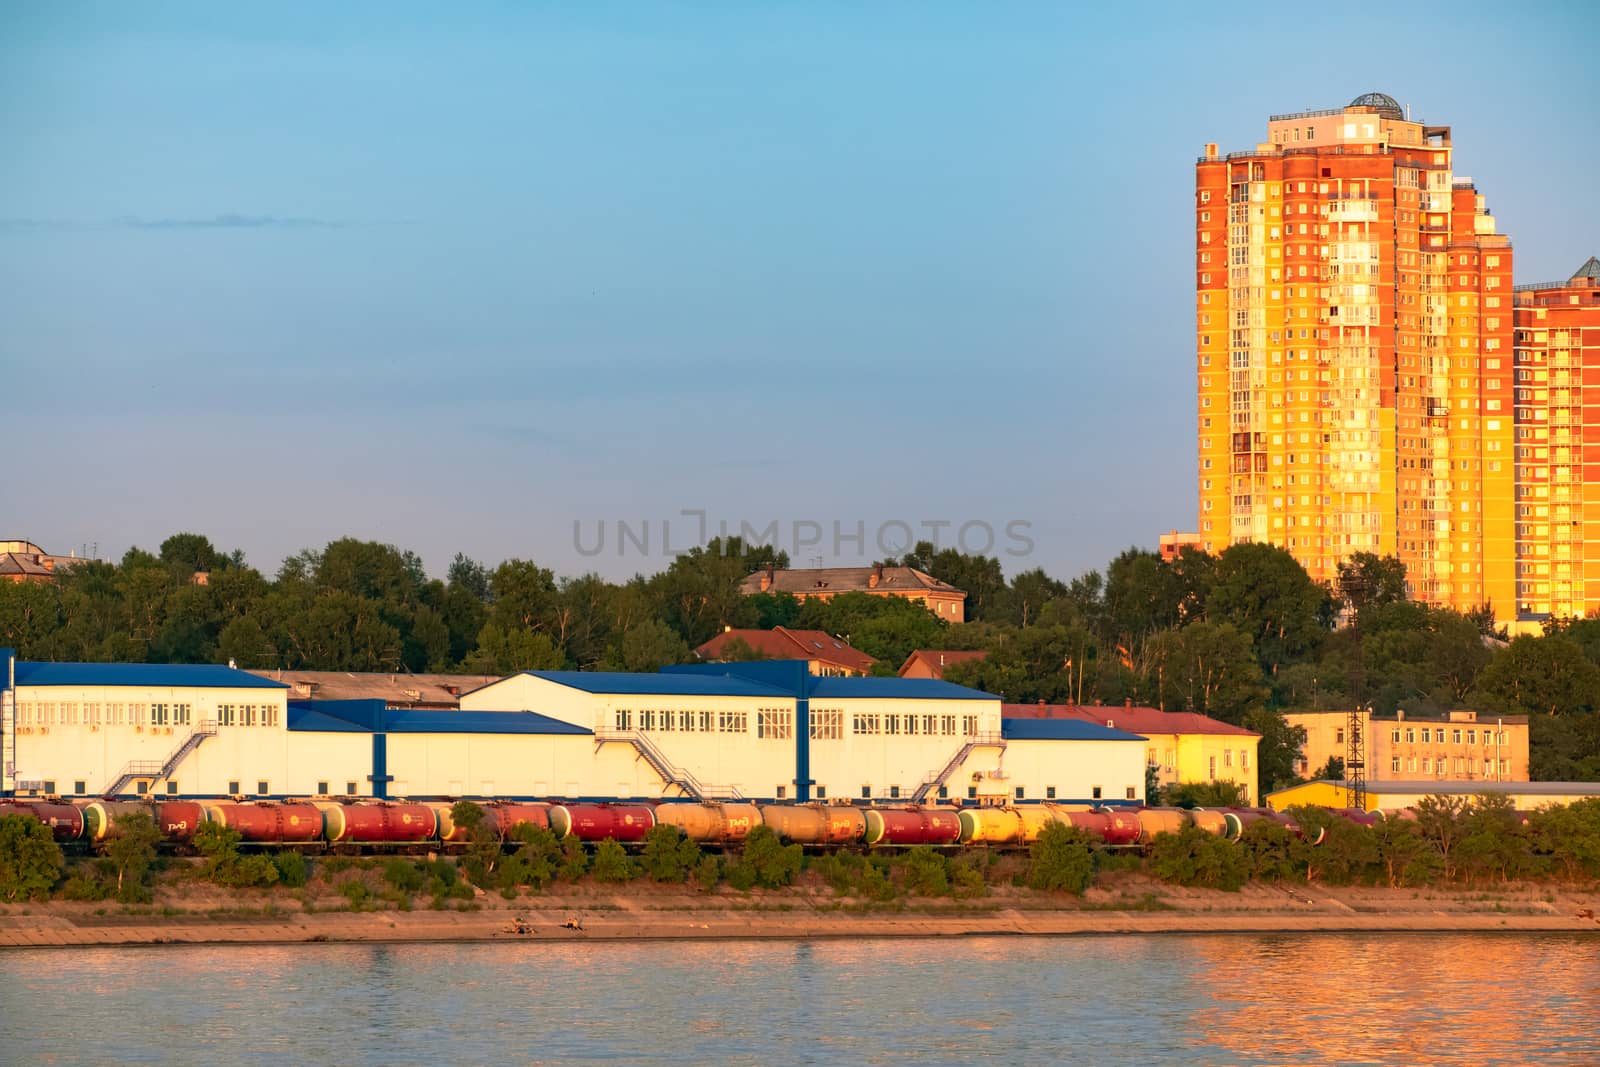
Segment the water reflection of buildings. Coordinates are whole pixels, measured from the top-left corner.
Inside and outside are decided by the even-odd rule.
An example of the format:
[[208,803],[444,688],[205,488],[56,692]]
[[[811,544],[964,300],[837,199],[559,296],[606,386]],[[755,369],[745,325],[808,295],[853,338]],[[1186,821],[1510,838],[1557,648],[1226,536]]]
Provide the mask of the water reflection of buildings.
[[[1531,937],[1526,934],[1399,934],[1383,937],[1342,934],[1196,938],[1192,943],[1215,1006],[1193,1013],[1195,1045],[1218,1051],[1214,1062],[1349,1064],[1593,1064],[1600,1061],[1600,1038],[1589,1034],[1587,1049],[1572,1046],[1573,1018],[1593,1019],[1594,1004],[1600,1003],[1600,977],[1593,966],[1593,938],[1570,936]],[[1576,1012],[1552,1027],[1552,1014]]]

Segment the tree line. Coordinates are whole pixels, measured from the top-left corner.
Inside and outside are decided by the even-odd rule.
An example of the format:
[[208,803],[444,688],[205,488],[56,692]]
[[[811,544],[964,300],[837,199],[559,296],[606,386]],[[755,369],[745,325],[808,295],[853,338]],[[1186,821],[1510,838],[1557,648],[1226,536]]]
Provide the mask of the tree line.
[[1293,782],[1301,737],[1286,725],[1282,712],[1370,705],[1378,713],[1436,714],[1455,708],[1531,716],[1534,778],[1600,781],[1600,619],[1552,621],[1541,635],[1502,639],[1487,608],[1466,615],[1408,600],[1404,567],[1394,558],[1355,554],[1331,587],[1315,583],[1289,553],[1270,545],[1240,544],[1213,556],[1188,548],[1169,562],[1144,549],[1125,550],[1103,568],[1063,581],[1036,567],[1006,577],[998,559],[924,544],[884,564],[914,566],[967,592],[967,623],[949,624],[908,600],[855,593],[804,603],[787,594],[742,595],[740,582],[763,566],[787,567],[787,555],[770,547],[719,538],[675,558],[657,573],[614,582],[595,574],[562,577],[530,560],[509,559],[491,567],[458,553],[443,578],[429,577],[415,552],[346,537],[287,558],[271,578],[197,533],[178,533],[153,552],[133,548],[117,563],[87,562],[65,571],[51,584],[0,584],[0,641],[27,659],[154,662],[234,662],[245,668],[504,674],[523,669],[648,670],[693,659],[693,649],[726,627],[825,629],[877,659],[878,672],[892,675],[914,648],[983,650],[986,658],[953,666],[945,677],[1021,703],[1136,704],[1203,713],[1262,733],[1260,772],[1264,790]]

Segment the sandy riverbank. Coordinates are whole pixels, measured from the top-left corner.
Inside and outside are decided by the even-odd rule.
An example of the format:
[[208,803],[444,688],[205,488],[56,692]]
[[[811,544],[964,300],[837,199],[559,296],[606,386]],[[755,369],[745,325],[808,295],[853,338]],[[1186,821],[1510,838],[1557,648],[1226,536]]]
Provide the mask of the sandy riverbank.
[[[225,907],[200,898],[147,910],[72,903],[13,905],[0,910],[0,947],[233,943],[492,941],[595,941],[697,939],[795,939],[1144,933],[1415,931],[1583,932],[1600,935],[1600,922],[1581,913],[1600,912],[1600,892],[1538,886],[1502,886],[1478,891],[1252,886],[1239,893],[1178,889],[1138,877],[1095,888],[1082,900],[1030,893],[1004,894],[967,902],[935,901],[869,906],[798,892],[711,895],[659,887],[635,887],[625,892],[553,892],[514,906],[491,896],[469,911],[306,911],[293,899],[265,896],[248,912],[236,896]],[[576,917],[582,929],[565,926]]]

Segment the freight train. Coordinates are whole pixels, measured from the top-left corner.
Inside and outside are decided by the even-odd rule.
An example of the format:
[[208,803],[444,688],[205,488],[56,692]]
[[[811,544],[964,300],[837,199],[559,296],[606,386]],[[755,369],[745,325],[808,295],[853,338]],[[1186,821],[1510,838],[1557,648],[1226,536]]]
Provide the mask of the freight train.
[[[482,801],[487,826],[505,842],[517,826],[530,825],[587,843],[609,839],[636,847],[656,825],[675,826],[690,840],[713,847],[739,844],[757,826],[769,826],[782,841],[817,848],[938,846],[943,847],[1026,847],[1051,824],[1078,828],[1092,840],[1110,847],[1144,847],[1160,833],[1176,833],[1189,825],[1226,839],[1237,839],[1249,824],[1267,819],[1303,837],[1302,829],[1287,815],[1264,808],[1188,809],[1154,807],[1095,807],[1046,803],[1014,807],[870,806],[718,802],[574,803]],[[27,814],[47,824],[58,842],[96,848],[108,837],[118,816],[133,813],[150,815],[167,845],[184,848],[203,824],[216,823],[240,833],[241,844],[316,849],[402,850],[464,846],[468,832],[453,820],[451,802],[291,800],[287,801],[0,800],[0,814]],[[1378,817],[1373,812],[1341,811],[1345,817],[1368,826]]]

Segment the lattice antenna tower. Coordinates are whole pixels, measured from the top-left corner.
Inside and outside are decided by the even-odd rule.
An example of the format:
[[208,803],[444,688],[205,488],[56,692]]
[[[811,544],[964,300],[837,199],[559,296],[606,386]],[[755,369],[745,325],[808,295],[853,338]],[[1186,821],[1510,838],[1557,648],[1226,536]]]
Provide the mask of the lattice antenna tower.
[[1344,763],[1345,781],[1349,808],[1366,811],[1367,789],[1364,725],[1364,709],[1359,705],[1354,705],[1348,713],[1346,732],[1346,751]]

